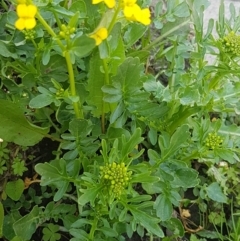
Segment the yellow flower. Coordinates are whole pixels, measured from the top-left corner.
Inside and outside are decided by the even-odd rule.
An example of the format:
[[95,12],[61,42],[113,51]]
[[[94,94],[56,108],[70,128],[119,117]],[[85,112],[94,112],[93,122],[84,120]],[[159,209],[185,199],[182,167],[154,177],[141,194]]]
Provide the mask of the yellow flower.
[[104,2],[109,8],[113,8],[114,7],[116,3],[115,0],[92,0],[92,4],[97,4],[101,2]]
[[35,16],[37,12],[37,7],[34,5],[19,4],[18,6],[17,4],[17,14],[19,18],[15,23],[15,27],[19,30],[27,29],[31,29],[35,27],[36,23]]
[[136,4],[137,0],[123,0],[123,12],[125,16],[128,20],[135,21],[139,22],[145,25],[149,25],[151,23],[150,16],[151,18],[150,11],[148,8],[142,9]]
[[101,28],[97,30],[94,34],[90,35],[91,38],[95,39],[96,43],[97,46],[101,44],[101,42],[107,38],[108,34],[108,32],[106,28]]
[[143,9],[140,9],[140,11],[137,11],[134,16],[135,16],[136,20],[137,21],[145,25],[149,25],[151,22],[150,16],[151,18],[150,10],[147,8]]

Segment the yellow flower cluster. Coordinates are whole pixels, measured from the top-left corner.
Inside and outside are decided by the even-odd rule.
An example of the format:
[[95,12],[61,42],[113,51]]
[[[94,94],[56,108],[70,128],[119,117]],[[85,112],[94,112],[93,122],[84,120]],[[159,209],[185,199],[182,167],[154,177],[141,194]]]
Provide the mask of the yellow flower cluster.
[[231,54],[240,56],[240,36],[235,34],[233,31],[226,36],[222,39],[220,40],[223,48],[224,52],[229,53],[233,53]]
[[209,149],[214,150],[216,148],[220,147],[223,141],[223,139],[215,133],[213,132],[211,133],[209,133],[205,141],[205,144]]
[[37,8],[35,5],[31,4],[28,5],[22,0],[17,6],[16,10],[18,17],[17,21],[15,22],[15,26],[18,30],[29,29],[33,29],[36,25],[36,23],[35,16],[37,12]]
[[123,0],[123,12],[126,18],[127,19],[132,21],[136,21],[141,23],[145,25],[149,25],[151,23],[150,16],[151,18],[150,10],[147,8],[142,9],[136,4],[137,0]]
[[114,197],[116,197],[118,198],[122,193],[125,188],[128,184],[132,174],[131,170],[129,173],[127,170],[127,168],[124,163],[118,164],[117,165],[114,161],[112,164],[108,164],[105,166],[101,166],[100,169],[101,179],[104,183],[109,189],[110,193],[114,195]]
[[[151,18],[150,10],[147,8],[141,9],[139,5],[136,4],[137,0],[121,0],[122,2],[123,11],[125,18],[131,21],[136,21],[141,23],[145,25],[149,25],[151,22],[150,16]],[[116,1],[114,0],[92,0],[93,5],[94,4],[97,4],[101,2],[104,2],[109,8],[113,8],[116,4]]]

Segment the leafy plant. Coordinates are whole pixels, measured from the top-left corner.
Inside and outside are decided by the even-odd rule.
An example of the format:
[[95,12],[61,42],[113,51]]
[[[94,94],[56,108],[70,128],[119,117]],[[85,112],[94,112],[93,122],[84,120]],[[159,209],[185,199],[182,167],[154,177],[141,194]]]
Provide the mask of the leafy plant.
[[[0,31],[0,62],[1,68],[0,81],[0,180],[1,184],[0,223],[0,236],[7,240],[16,241],[38,240],[53,241],[65,238],[71,240],[120,240],[130,239],[136,235],[153,239],[171,240],[187,237],[191,240],[224,239],[223,226],[227,228],[228,237],[236,240],[239,226],[233,215],[238,215],[239,193],[239,128],[239,36],[238,32],[239,18],[233,6],[230,6],[231,18],[225,19],[223,1],[220,7],[218,21],[210,20],[206,32],[203,26],[203,13],[209,4],[207,0],[158,1],[151,15],[149,8],[150,0],[109,0],[43,1],[21,0],[8,3],[2,1],[1,6],[0,26],[4,26]],[[215,64],[207,63],[206,54],[215,55]],[[226,215],[232,201],[231,218]],[[215,26],[217,35],[211,34]],[[198,210],[192,213],[192,205]]]

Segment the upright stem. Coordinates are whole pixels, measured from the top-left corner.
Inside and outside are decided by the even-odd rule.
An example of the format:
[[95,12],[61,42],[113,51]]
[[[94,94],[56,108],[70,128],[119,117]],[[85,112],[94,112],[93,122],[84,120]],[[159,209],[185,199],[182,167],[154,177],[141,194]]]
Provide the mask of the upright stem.
[[[65,57],[67,65],[69,76],[70,88],[71,96],[75,97],[76,96],[75,80],[74,76],[73,67],[72,65],[69,51],[65,51]],[[79,102],[81,106],[81,104],[80,95],[79,97],[79,101],[77,102],[73,102],[74,112],[75,112],[76,118],[80,118],[83,119],[83,111],[81,107],[79,110]]]
[[41,23],[45,28],[50,35],[55,38],[55,39],[63,52],[64,52],[65,48],[65,47],[62,43],[57,37],[57,36],[53,30],[42,17],[38,11],[36,14],[36,16]]
[[89,235],[89,240],[92,241],[94,240],[94,234],[97,227],[98,220],[99,219],[95,216],[91,229]]
[[121,3],[122,5],[121,1],[122,0],[120,0],[118,4],[118,6],[116,10],[115,11],[114,15],[110,24],[108,28],[108,35],[112,30],[113,28],[117,18],[119,12],[121,8]]
[[[67,51],[65,46],[62,43],[57,37],[57,36],[53,30],[42,17],[38,11],[36,15],[36,16],[41,23],[45,28],[50,35],[56,40],[61,49],[63,54],[65,57],[68,71],[69,75],[69,79],[71,96],[75,97],[76,95],[75,81],[74,74],[69,51]],[[73,106],[76,117],[77,118],[84,118],[82,108],[79,109],[79,103],[81,108],[81,104],[80,95],[79,98],[79,102],[74,102],[73,101]],[[59,21],[58,24],[60,24]],[[66,0],[65,2],[67,2]]]
[[[105,58],[104,60],[103,58],[104,77],[104,84],[107,85],[109,84],[109,76],[107,63]],[[102,133],[105,133],[105,118],[106,104],[104,100],[103,101],[102,113],[101,118],[101,125]]]

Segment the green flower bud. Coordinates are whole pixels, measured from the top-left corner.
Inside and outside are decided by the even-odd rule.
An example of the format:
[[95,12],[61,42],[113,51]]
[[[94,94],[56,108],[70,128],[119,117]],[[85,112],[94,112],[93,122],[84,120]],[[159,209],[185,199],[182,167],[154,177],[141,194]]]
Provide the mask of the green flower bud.
[[124,163],[116,164],[118,163],[113,162],[112,164],[108,164],[104,166],[100,167],[100,177],[102,182],[104,182],[104,185],[108,186],[111,193],[117,198],[119,198],[123,191],[125,189],[129,182],[132,172],[127,172],[127,168]]
[[227,53],[230,53],[234,55],[240,55],[240,36],[235,34],[232,30],[229,34],[219,41],[221,43],[223,51]]
[[217,148],[221,147],[221,145],[223,141],[223,139],[215,133],[213,132],[214,133],[209,133],[205,141],[205,146],[209,148],[210,149],[215,150],[213,149]]

